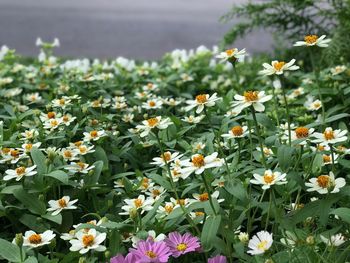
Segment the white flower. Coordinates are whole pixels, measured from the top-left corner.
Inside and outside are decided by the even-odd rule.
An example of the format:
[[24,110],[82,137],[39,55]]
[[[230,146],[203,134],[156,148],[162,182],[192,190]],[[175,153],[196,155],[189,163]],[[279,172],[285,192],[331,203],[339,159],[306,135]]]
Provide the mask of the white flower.
[[70,242],[72,246],[70,248],[71,251],[79,251],[80,254],[84,254],[88,252],[89,250],[93,250],[101,252],[106,250],[106,246],[100,245],[106,238],[106,233],[100,233],[98,232],[94,229],[90,229],[86,234],[84,231],[80,231],[76,233],[76,238],[78,239],[73,239],[68,242]]
[[51,102],[53,107],[56,107],[64,109],[71,104],[71,100],[67,97],[63,97],[59,99],[55,99],[51,101],[53,102]]
[[84,139],[83,140],[88,142],[89,141],[96,141],[105,136],[107,136],[106,132],[104,130],[96,131],[98,130],[93,130],[89,132],[84,132],[83,135],[84,135]]
[[122,210],[126,211],[124,212],[118,213],[121,215],[128,215],[134,210],[141,210],[141,214],[145,212],[145,211],[149,211],[153,209],[153,207],[154,199],[149,197],[146,200],[144,195],[139,195],[138,198],[132,199],[126,199],[123,201],[127,204],[123,206],[122,205]]
[[194,117],[196,116],[191,115],[189,116],[187,118],[187,116],[182,119],[185,122],[192,124],[196,124],[200,122],[205,116],[206,115],[201,115]]
[[334,163],[332,162],[336,163],[338,162],[337,160],[339,156],[338,154],[334,153],[334,161],[331,154],[327,155],[329,154],[323,154],[322,157],[323,161],[323,165],[328,165]]
[[185,176],[187,176],[194,172],[196,173],[194,174],[199,174],[203,173],[205,169],[217,167],[221,167],[223,164],[223,160],[217,157],[218,154],[219,153],[215,152],[210,155],[205,157],[201,154],[196,154],[191,157],[191,159],[186,159],[188,160],[181,161],[181,166],[185,166],[181,169],[181,173]]
[[279,185],[286,184],[287,182],[286,177],[286,173],[282,174],[279,172],[273,172],[270,170],[266,170],[264,173],[264,175],[254,174],[253,173],[253,177],[256,179],[251,179],[250,182],[254,184],[263,185],[262,188],[263,190],[268,189],[273,185]]
[[248,247],[251,249],[246,252],[252,255],[256,255],[263,254],[270,248],[273,242],[272,233],[271,234],[266,231],[260,231],[249,240]]
[[343,142],[347,140],[347,135],[346,137],[347,131],[348,130],[339,130],[341,129],[334,130],[330,127],[327,127],[323,133],[321,133],[315,132],[312,136],[316,138],[311,142],[318,143],[322,144],[320,145],[334,144],[339,142]]
[[159,186],[154,186],[149,189],[148,188],[149,192],[146,192],[146,195],[148,195],[152,197],[153,199],[157,200],[167,191],[163,188],[165,187]]
[[264,70],[260,70],[259,74],[264,75],[271,75],[275,74],[277,75],[281,75],[285,72],[283,71],[292,71],[297,70],[301,67],[294,65],[295,61],[295,59],[292,59],[291,61],[287,63],[283,61],[272,61],[271,65],[267,63],[265,63],[263,64]]
[[71,162],[68,166],[64,167],[71,173],[74,174],[78,172],[83,174],[87,174],[88,172],[94,168],[96,167],[93,165],[90,166],[89,164],[82,162]]
[[170,163],[180,158],[181,158],[182,154],[181,155],[177,152],[172,153],[168,151],[166,152],[164,152],[163,156],[152,158],[153,162],[149,163],[152,164],[157,165],[161,167],[165,165],[167,164],[165,163]]
[[161,100],[157,99],[151,99],[146,102],[142,103],[142,108],[149,110],[150,109],[161,109],[162,107],[163,102]]
[[346,182],[344,178],[339,178],[335,179],[333,172],[330,172],[329,175],[321,175],[316,178],[311,178],[305,185],[310,188],[306,190],[309,192],[316,191],[321,194],[334,193],[340,192],[340,188],[344,187],[346,184]]
[[307,96],[307,100],[305,101],[304,106],[307,110],[311,111],[315,111],[321,108],[322,106],[322,102],[318,99],[314,100],[314,97],[312,96]]
[[335,235],[330,236],[330,238],[326,238],[325,236],[321,235],[320,236],[321,240],[328,246],[334,246],[336,247],[342,245],[345,241],[345,237],[340,233]]
[[319,37],[316,35],[308,35],[304,37],[304,41],[298,41],[293,45],[296,46],[313,46],[324,47],[328,47],[328,43],[331,42],[331,39],[325,39],[326,37],[326,35],[323,35]]
[[81,144],[77,145],[74,144],[74,147],[72,148],[74,152],[80,155],[85,155],[89,153],[95,152],[94,147],[94,145],[88,145],[82,144],[82,142],[81,141],[77,142]]
[[340,65],[342,66],[337,66],[333,68],[330,69],[331,72],[333,76],[343,73],[347,68],[345,65]]
[[34,248],[42,246],[48,244],[50,244],[51,240],[57,235],[50,230],[48,230],[41,234],[38,234],[33,231],[29,230],[31,231],[26,231],[24,236],[23,239],[23,246],[31,247]]
[[28,143],[22,144],[21,148],[22,147],[21,151],[22,149],[24,152],[28,153],[34,148],[32,147],[36,148],[40,149],[39,148],[41,144],[41,142],[39,142],[32,144],[33,143]]
[[13,170],[14,169],[9,169],[5,171],[5,175],[6,174],[2,179],[6,181],[16,178],[16,181],[18,181],[22,179],[25,175],[27,177],[32,176],[38,172],[33,170],[36,168],[36,165],[34,165],[30,167],[20,166]]
[[34,129],[30,129],[32,130],[26,130],[25,132],[21,133],[22,138],[19,140],[31,140],[38,136],[39,134],[38,130]]
[[196,112],[197,114],[201,113],[204,109],[204,107],[210,107],[214,106],[216,101],[222,99],[217,97],[217,93],[214,93],[214,94],[210,96],[209,94],[201,94],[196,96],[195,100],[187,100],[186,103],[190,105],[184,108],[186,109],[184,110],[189,111],[193,109],[193,108],[197,107]]
[[166,129],[169,125],[173,124],[170,120],[169,118],[162,119],[161,115],[156,117],[152,118],[143,121],[142,124],[143,125],[137,125],[136,128],[137,129],[141,130],[140,136],[143,137],[147,136],[151,130],[155,128],[162,129]]
[[0,50],[0,60],[1,62],[10,49],[5,45],[3,45]]
[[60,152],[61,156],[65,159],[63,160],[70,161],[78,159],[77,155],[79,154],[75,151],[68,148],[63,148]]
[[[195,193],[191,195],[195,198],[191,200],[190,199],[190,203],[200,202],[204,202],[209,200],[209,194],[206,192],[205,192],[201,194]],[[220,203],[224,201],[226,199],[218,199],[219,195],[219,191],[216,191],[211,194],[211,196],[212,198],[217,199],[218,203]]]
[[50,119],[46,121],[45,121],[43,126],[44,128],[49,130],[51,131],[55,130],[62,122],[62,119],[60,118],[55,118],[51,119]]
[[[291,131],[291,139],[292,141],[299,140],[303,140],[298,144],[302,145],[306,145],[306,140],[310,138],[312,135],[314,131],[314,129],[313,128],[301,127],[297,127],[295,130]],[[288,136],[288,131],[285,131],[284,136],[282,136],[283,141],[284,140],[288,140],[289,134]]]
[[[269,148],[265,146],[263,148],[263,152],[266,157],[269,157],[273,155],[273,153],[272,149]],[[259,147],[257,147],[256,150],[260,152],[261,152],[261,148]]]
[[244,56],[245,58],[246,53],[245,49],[240,50],[240,51],[236,48],[232,48],[234,49],[229,49],[223,52],[219,52],[221,53],[217,55],[216,58],[222,59],[222,61],[234,62],[236,61],[240,62],[244,61]]
[[[148,237],[145,239],[150,240],[151,240],[155,242],[159,242],[164,240],[166,237],[166,235],[162,234],[156,235],[156,232],[154,230],[150,230],[149,232],[148,230]],[[132,242],[132,246],[136,248],[138,243],[141,239],[136,236],[134,236],[131,238]]]
[[221,135],[222,137],[230,139],[237,138],[242,138],[246,136],[249,133],[247,129],[248,129],[247,126],[242,126],[238,125],[233,127],[232,127],[228,133],[226,134]]
[[57,200],[51,200],[47,203],[51,206],[46,210],[49,211],[53,211],[52,214],[54,216],[58,214],[63,210],[67,210],[76,209],[77,207],[72,204],[74,204],[79,200],[77,199],[70,201],[70,197],[68,196],[63,196],[61,199]]
[[265,95],[265,91],[245,91],[243,95],[243,96],[236,94],[234,97],[235,101],[232,102],[233,107],[232,111],[237,112],[238,115],[243,109],[251,106],[252,105],[256,111],[261,112],[265,111],[265,105],[264,107],[263,103],[272,99],[272,95]]

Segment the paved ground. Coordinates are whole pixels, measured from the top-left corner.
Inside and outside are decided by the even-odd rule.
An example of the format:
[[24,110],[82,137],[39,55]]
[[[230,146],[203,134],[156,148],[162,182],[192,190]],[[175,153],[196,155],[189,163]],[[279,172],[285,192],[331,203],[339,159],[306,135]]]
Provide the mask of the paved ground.
[[[218,18],[222,15],[235,3],[241,3],[245,0],[61,0],[57,1],[49,0],[0,0],[0,44],[6,44],[25,55],[36,55],[38,51],[35,45],[35,40],[39,35],[44,40],[49,40],[58,37],[61,42],[61,47],[57,50],[57,54],[65,56],[84,57],[97,57],[101,58],[123,56],[139,59],[157,59],[165,52],[178,48],[194,48],[202,44],[209,46],[216,45],[230,26],[218,23]],[[251,52],[269,50],[271,42],[270,36],[262,32],[256,32],[246,39],[238,41],[235,45],[241,48],[245,47]]]

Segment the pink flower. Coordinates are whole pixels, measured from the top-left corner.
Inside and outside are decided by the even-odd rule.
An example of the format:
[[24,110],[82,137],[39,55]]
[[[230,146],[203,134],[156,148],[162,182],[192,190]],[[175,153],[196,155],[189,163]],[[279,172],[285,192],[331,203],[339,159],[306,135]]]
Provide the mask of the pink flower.
[[178,232],[173,232],[169,233],[168,237],[165,241],[169,248],[171,253],[172,253],[172,256],[176,258],[187,253],[196,251],[200,248],[200,244],[198,238],[193,236],[189,233],[184,233],[186,234],[182,235]]
[[135,258],[133,254],[129,253],[124,259],[124,256],[120,254],[119,254],[116,256],[110,259],[110,263],[133,263],[135,262]]
[[208,259],[208,263],[227,263],[227,260],[225,256],[218,255],[218,256],[213,257]]
[[133,255],[135,259],[132,263],[166,263],[171,255],[171,254],[168,247],[164,241],[155,242],[150,239],[145,240],[147,241],[142,240],[138,242],[137,247],[136,249],[131,249],[129,250],[131,255]]

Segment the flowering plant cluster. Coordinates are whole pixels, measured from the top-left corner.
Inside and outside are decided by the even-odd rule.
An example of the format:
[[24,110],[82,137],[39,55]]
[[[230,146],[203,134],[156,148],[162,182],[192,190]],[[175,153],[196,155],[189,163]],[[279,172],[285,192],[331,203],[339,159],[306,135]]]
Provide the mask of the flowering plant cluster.
[[234,48],[221,52],[203,47],[191,51],[177,50],[167,54],[160,61],[139,63],[125,58],[102,62],[98,60],[62,60],[54,56],[54,48],[60,45],[56,38],[52,44],[37,40],[40,51],[39,57],[30,63],[24,63],[16,52],[4,46],[0,51],[0,217],[2,224],[0,243],[0,258],[12,262],[109,262],[113,263],[184,262],[226,263],[241,262],[349,262],[350,191],[348,173],[350,167],[348,135],[350,102],[348,98],[350,73],[347,65],[336,65],[330,68],[323,68],[318,56],[331,40],[325,36],[310,35],[295,43],[295,48],[309,49],[313,67],[309,73],[304,70],[302,62],[289,57],[285,60],[247,59],[246,50]]

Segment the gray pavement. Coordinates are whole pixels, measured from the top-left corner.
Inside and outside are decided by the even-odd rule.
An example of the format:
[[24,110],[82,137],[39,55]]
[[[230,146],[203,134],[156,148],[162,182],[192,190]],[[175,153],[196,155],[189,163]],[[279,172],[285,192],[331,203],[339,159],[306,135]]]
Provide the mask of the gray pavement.
[[[35,44],[36,38],[40,36],[43,40],[50,40],[57,36],[62,44],[55,54],[68,57],[91,57],[107,58],[122,56],[138,59],[158,59],[166,52],[178,48],[191,49],[203,44],[209,47],[219,43],[223,35],[234,23],[226,25],[219,23],[219,17],[229,10],[233,4],[245,2],[244,0],[57,0],[0,0],[0,45],[5,44],[25,55],[35,55],[39,52]],[[234,45],[240,48],[246,47],[250,53],[271,50],[271,37],[264,32],[255,32],[246,38],[238,41]]]

